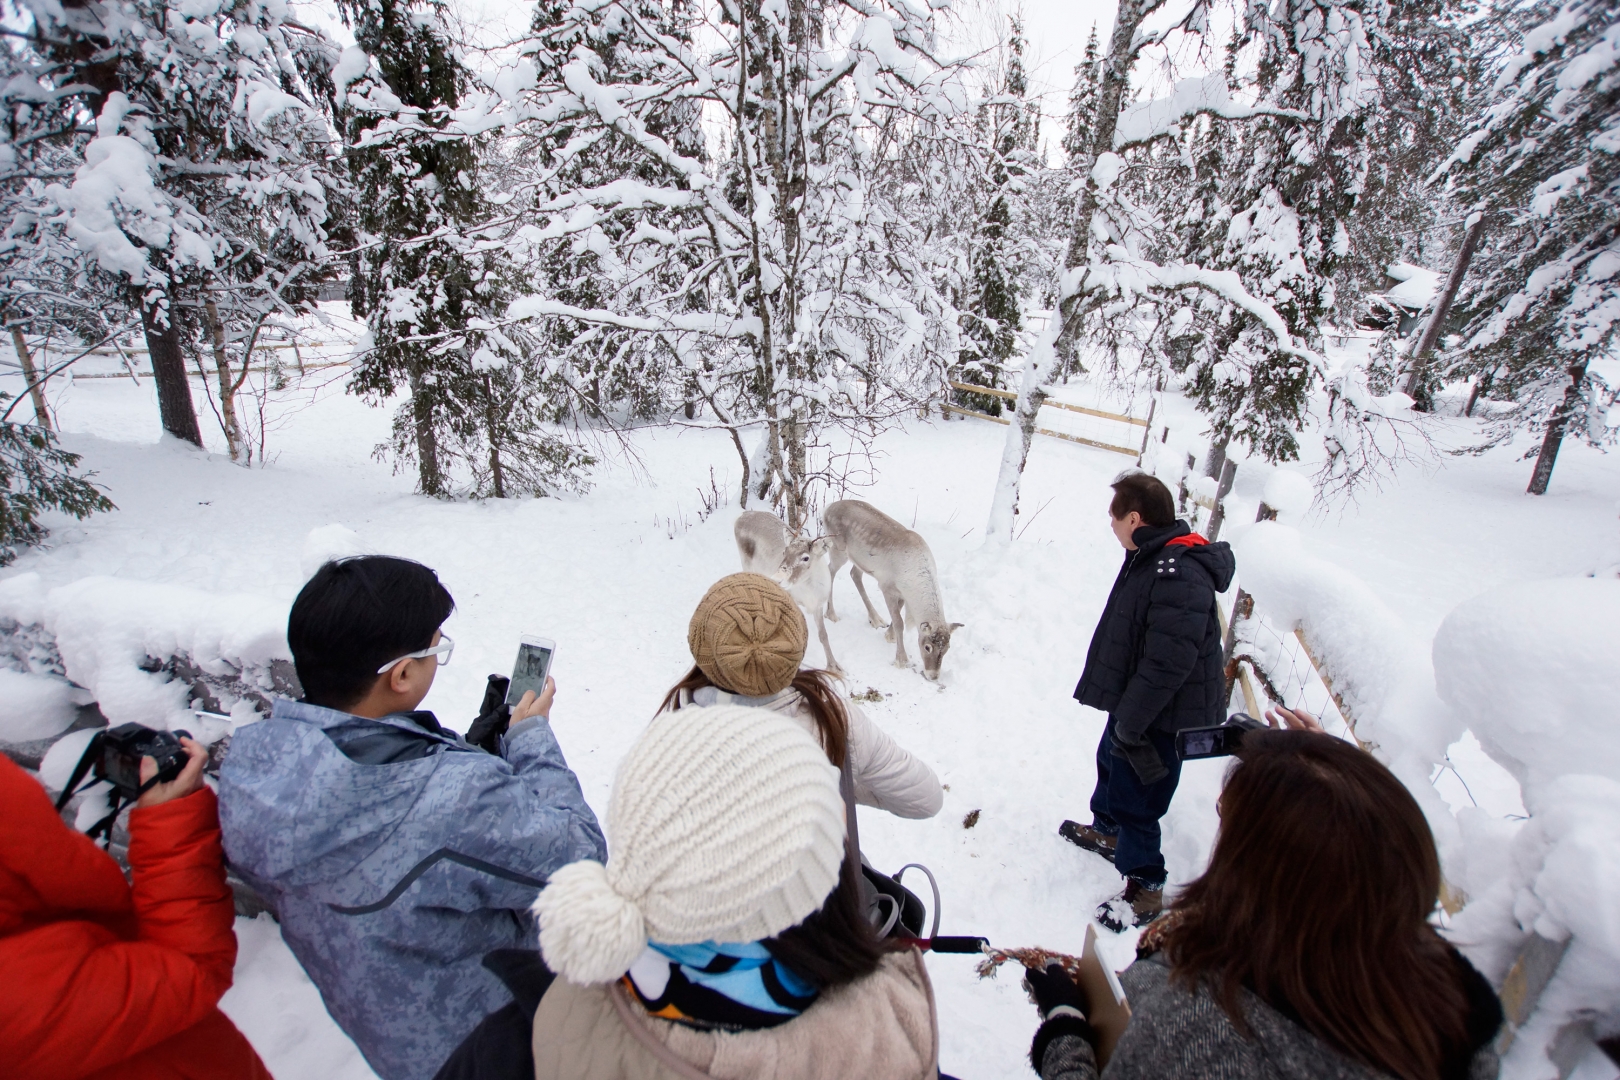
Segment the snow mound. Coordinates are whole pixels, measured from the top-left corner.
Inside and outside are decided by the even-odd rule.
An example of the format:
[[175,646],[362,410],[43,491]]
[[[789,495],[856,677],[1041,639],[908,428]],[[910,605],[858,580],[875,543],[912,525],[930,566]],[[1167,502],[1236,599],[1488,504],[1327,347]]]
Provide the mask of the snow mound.
[[1288,525],[1260,521],[1244,532],[1237,549],[1242,587],[1257,599],[1258,611],[1282,628],[1300,628],[1356,721],[1358,735],[1397,756],[1409,750],[1429,763],[1445,761],[1447,747],[1461,737],[1463,729],[1434,699],[1431,674],[1420,639],[1365,583],[1344,569],[1306,552],[1299,531]]
[[1620,580],[1580,578],[1511,585],[1460,604],[1443,622],[1434,640],[1433,657],[1438,693],[1465,724],[1472,728],[1486,750],[1526,784],[1568,774],[1598,774],[1620,781],[1620,725],[1614,718],[1620,703]]
[[23,574],[0,582],[0,619],[25,626],[37,625],[53,636],[68,680],[89,690],[111,723],[137,722],[156,729],[197,728],[190,710],[190,684],[156,669],[173,658],[183,658],[204,675],[240,679],[269,691],[272,687],[269,669],[274,660],[291,660],[285,637],[285,604],[246,594],[213,594],[182,586],[131,581],[110,577],[88,577],[47,591],[36,574]]
[[63,680],[0,668],[0,741],[18,743],[44,739],[56,735],[71,725],[77,713],[72,687]]
[[1278,467],[1267,481],[1263,491],[1262,499],[1265,504],[1277,513],[1278,520],[1285,524],[1296,524],[1308,511],[1317,494],[1309,478],[1294,470]]
[[307,536],[300,557],[300,567],[306,582],[326,562],[360,555],[373,554],[372,550],[358,533],[344,525],[334,523],[312,529]]

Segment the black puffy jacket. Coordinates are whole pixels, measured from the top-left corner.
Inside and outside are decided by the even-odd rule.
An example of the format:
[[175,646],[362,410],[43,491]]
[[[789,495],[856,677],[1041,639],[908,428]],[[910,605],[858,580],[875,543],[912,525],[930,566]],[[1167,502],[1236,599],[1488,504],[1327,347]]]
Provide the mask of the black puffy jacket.
[[1215,595],[1230,586],[1236,562],[1228,543],[1209,543],[1193,533],[1184,521],[1168,526],[1143,526],[1132,535],[1137,550],[1128,552],[1093,636],[1084,670],[1073,696],[1082,703],[1111,714],[1121,741],[1137,744],[1150,728],[1166,732],[1221,723],[1226,704],[1222,644]]

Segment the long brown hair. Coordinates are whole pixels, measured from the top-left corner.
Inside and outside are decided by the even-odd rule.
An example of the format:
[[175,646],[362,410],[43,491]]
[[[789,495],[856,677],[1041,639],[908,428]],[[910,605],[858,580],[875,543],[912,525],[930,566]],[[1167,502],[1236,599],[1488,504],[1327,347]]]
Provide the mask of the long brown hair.
[[1328,735],[1296,731],[1253,731],[1246,736],[1220,796],[1221,825],[1206,872],[1178,895],[1162,940],[1175,980],[1186,986],[1207,985],[1239,1030],[1248,1033],[1239,993],[1245,987],[1333,1047],[1370,1067],[1409,1080],[1436,1080],[1468,1037],[1468,1002],[1453,954],[1428,922],[1440,892],[1440,869],[1434,838],[1415,799],[1392,773],[1371,755]]
[[854,873],[852,859],[842,860],[839,881],[819,909],[794,926],[762,942],[771,954],[822,991],[852,983],[876,970],[886,953],[909,947],[897,941],[880,941],[863,911],[863,902]]
[[[804,669],[797,672],[790,685],[803,698],[817,726],[820,743],[833,765],[842,768],[847,753],[849,724],[842,698],[834,684],[834,677],[828,672],[818,669]],[[728,693],[732,692],[728,688],[716,686],[699,667],[695,667],[669,690],[658,711],[663,712],[679,707],[682,693],[690,694],[701,688],[713,686]]]

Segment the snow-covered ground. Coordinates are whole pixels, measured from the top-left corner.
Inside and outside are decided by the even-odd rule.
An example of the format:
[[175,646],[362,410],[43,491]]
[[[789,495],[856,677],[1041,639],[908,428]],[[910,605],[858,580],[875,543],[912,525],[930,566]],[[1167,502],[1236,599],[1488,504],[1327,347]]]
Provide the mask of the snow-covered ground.
[[[66,445],[82,455],[120,508],[85,522],[57,521],[48,547],[22,556],[0,580],[34,572],[50,587],[97,574],[291,602],[332,524],[352,530],[368,550],[416,558],[437,569],[459,605],[446,628],[458,646],[424,706],[458,728],[472,720],[487,673],[508,670],[520,634],[535,632],[557,639],[555,731],[592,804],[605,807],[614,765],[671,684],[687,669],[686,620],[709,583],[737,568],[730,507],[700,518],[711,466],[723,492],[733,492],[739,470],[724,433],[651,427],[631,433],[629,455],[607,448],[589,495],[516,502],[442,503],[413,496],[411,481],[371,456],[388,431],[389,414],[344,395],[336,382],[284,395],[268,468],[247,469],[159,438],[151,386],[110,379],[77,383],[56,398]],[[1102,718],[1069,697],[1121,554],[1104,521],[1109,482],[1129,458],[1041,438],[1025,478],[1019,541],[1007,549],[983,550],[983,529],[1005,428],[972,421],[913,423],[880,439],[873,485],[851,490],[924,534],[940,563],[948,617],[961,623],[937,686],[891,664],[892,648],[868,623],[847,579],[835,592],[843,620],[828,628],[854,691],[882,694],[870,713],[900,741],[930,762],[948,787],[944,811],[931,822],[905,822],[869,811],[861,819],[866,855],[880,868],[921,861],[936,872],[944,898],[943,933],[982,934],[996,944],[1079,951],[1090,912],[1121,884],[1110,866],[1057,838],[1063,817],[1085,818]],[[1306,518],[1301,528],[1312,553],[1360,576],[1424,643],[1457,604],[1498,584],[1583,575],[1620,559],[1620,469],[1613,458],[1566,444],[1548,496],[1526,496],[1523,444],[1404,473],[1384,490]],[[238,981],[223,1004],[280,1077],[349,1079],[371,1076],[267,921],[239,921]],[[1013,973],[979,982],[970,957],[930,956],[943,1037],[942,1069],[965,1079],[1028,1076],[1026,1053],[1035,1018]],[[1221,763],[1191,763],[1164,827],[1172,883],[1197,874],[1214,833]],[[1454,806],[1475,801],[1496,817],[1521,811],[1514,782],[1466,739],[1453,753],[1467,791],[1445,780],[1441,791]],[[1245,462],[1238,470],[1226,538],[1240,539],[1272,470]],[[1185,404],[1172,399],[1159,413],[1175,441],[1198,442],[1198,428]],[[1127,935],[1107,946],[1122,967],[1134,943]],[[1453,419],[1442,432],[1461,445],[1472,425]]]

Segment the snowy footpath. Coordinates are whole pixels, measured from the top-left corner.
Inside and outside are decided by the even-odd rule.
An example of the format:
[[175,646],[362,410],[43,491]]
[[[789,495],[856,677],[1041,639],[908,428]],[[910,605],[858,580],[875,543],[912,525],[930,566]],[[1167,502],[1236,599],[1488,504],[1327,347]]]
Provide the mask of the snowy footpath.
[[[387,435],[388,417],[329,386],[288,417],[271,439],[272,466],[247,470],[171,442],[158,442],[150,387],[109,380],[74,386],[58,403],[68,447],[82,454],[119,509],[85,522],[54,522],[50,543],[0,572],[0,603],[43,605],[51,590],[94,576],[110,610],[128,610],[130,582],[164,587],[145,595],[184,608],[193,591],[256,598],[273,624],[322,557],[362,550],[406,556],[435,567],[458,603],[446,629],[458,645],[424,706],[458,729],[473,719],[487,673],[509,670],[520,634],[538,633],[557,639],[555,731],[593,806],[605,808],[615,763],[688,665],[686,620],[709,583],[738,568],[730,506],[702,516],[711,467],[722,491],[734,497],[738,463],[724,432],[659,428],[633,432],[628,455],[604,446],[593,492],[578,498],[446,504],[422,499],[371,452]],[[850,490],[925,535],[940,565],[947,616],[961,623],[937,685],[892,665],[893,648],[869,625],[848,578],[838,581],[834,648],[874,719],[934,767],[947,788],[944,810],[932,821],[906,822],[869,810],[860,822],[867,857],[881,869],[919,861],[935,871],[944,897],[941,932],[1079,953],[1091,910],[1121,886],[1110,866],[1058,838],[1062,818],[1086,819],[1094,750],[1105,718],[1071,700],[1088,641],[1122,556],[1104,521],[1109,482],[1129,458],[1046,439],[1035,446],[1025,484],[1017,543],[986,551],[982,533],[1005,429],[976,421],[915,423],[880,439],[873,484]],[[1305,517],[1299,531],[1312,554],[1361,579],[1425,650],[1458,604],[1505,585],[1584,576],[1620,560],[1620,462],[1567,445],[1548,497],[1522,495],[1527,467],[1512,448],[1410,472],[1356,504]],[[348,1080],[371,1076],[266,918],[239,921],[238,979],[222,1004],[280,1078]],[[940,1009],[943,1070],[968,1080],[1030,1075],[1025,1055],[1036,1017],[1012,971],[981,982],[970,957],[929,956]],[[1453,746],[1454,767],[1438,783],[1445,803],[1507,836],[1524,813],[1519,784],[1467,737]],[[1165,824],[1164,847],[1173,884],[1198,874],[1214,835],[1222,762],[1191,762]],[[1225,538],[1241,544],[1271,470],[1240,465]],[[1598,1008],[1620,1007],[1613,974],[1593,977]],[[1611,858],[1595,867],[1597,895],[1620,896]],[[1173,438],[1196,436],[1192,419],[1169,407]],[[1132,934],[1105,944],[1118,967],[1132,955]],[[1522,1059],[1520,1076],[1544,1075],[1545,1060]],[[0,705],[0,725],[23,719]]]

